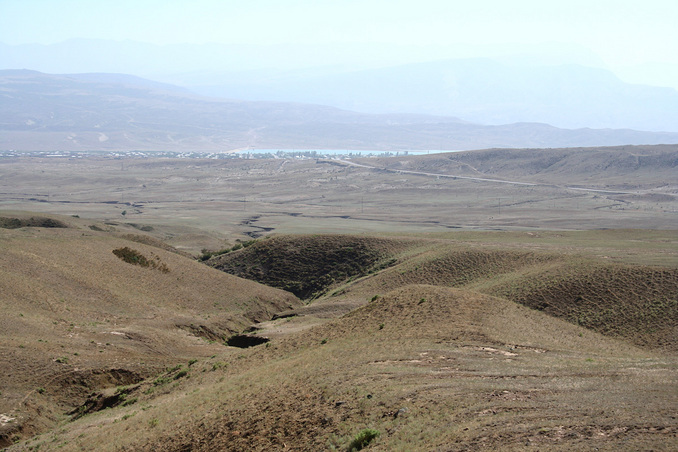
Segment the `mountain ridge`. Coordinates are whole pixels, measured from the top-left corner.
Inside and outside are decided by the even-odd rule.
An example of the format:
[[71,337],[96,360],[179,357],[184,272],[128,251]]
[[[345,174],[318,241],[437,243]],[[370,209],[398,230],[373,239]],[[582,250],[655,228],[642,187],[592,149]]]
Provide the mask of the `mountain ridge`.
[[181,88],[118,74],[54,75],[37,72],[0,70],[0,149],[27,150],[192,150],[225,151],[244,148],[359,149],[391,150],[406,149],[475,149],[491,147],[548,147],[678,143],[678,133],[659,133],[628,130],[561,129],[544,124],[521,123],[492,126],[468,123],[454,117],[399,114],[382,115],[358,113],[322,105],[276,102],[256,102],[207,98],[192,94]]

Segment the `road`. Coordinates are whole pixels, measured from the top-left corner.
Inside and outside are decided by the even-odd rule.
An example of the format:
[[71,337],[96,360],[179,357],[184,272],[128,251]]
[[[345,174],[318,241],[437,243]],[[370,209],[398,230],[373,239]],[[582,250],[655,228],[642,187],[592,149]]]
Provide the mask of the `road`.
[[551,187],[572,190],[612,194],[639,194],[639,191],[634,192],[617,190],[606,190],[580,187],[562,186],[553,184],[533,183],[496,179],[467,176],[454,175],[434,173],[420,171],[404,170],[399,170],[386,168],[382,168],[358,163],[347,160],[333,160],[347,165],[352,166],[375,170],[392,172],[402,174],[408,174],[428,176],[439,178],[464,179],[483,182],[507,184],[514,185]]

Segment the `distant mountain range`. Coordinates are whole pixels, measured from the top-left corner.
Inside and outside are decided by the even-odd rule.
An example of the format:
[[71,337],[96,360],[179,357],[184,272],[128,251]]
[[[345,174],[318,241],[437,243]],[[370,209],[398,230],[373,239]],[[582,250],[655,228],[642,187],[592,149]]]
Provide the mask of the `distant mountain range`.
[[53,75],[27,70],[0,70],[0,149],[33,150],[186,150],[225,151],[242,148],[305,149],[473,149],[495,147],[557,147],[678,143],[678,133],[661,133],[626,130],[561,129],[544,124],[524,123],[491,126],[469,123],[454,117],[413,114],[364,114],[325,106],[299,103],[238,101],[202,97],[182,88],[122,74],[93,74]]
[[513,60],[502,61],[480,58],[431,62],[351,72],[316,74],[306,71],[278,74],[262,71],[240,75],[228,74],[194,74],[177,77],[176,82],[202,94],[223,97],[234,97],[251,100],[293,101],[323,104],[356,111],[375,113],[405,112],[459,117],[472,122],[495,125],[518,122],[539,122],[567,128],[630,128],[638,130],[678,132],[678,91],[673,89],[630,84],[622,81],[609,71],[577,65],[542,65]]
[[163,46],[130,41],[74,39],[54,44],[0,45],[0,69],[26,68],[48,73],[125,73],[178,85],[205,96],[254,101],[296,102],[325,105],[363,113],[410,113],[458,117],[474,123],[498,125],[520,122],[539,122],[563,128],[604,128],[678,132],[678,86],[670,75],[678,73],[678,68],[667,65],[621,70],[627,80],[653,80],[673,88],[628,83],[606,68],[603,61],[586,49],[552,44],[544,47],[508,45],[503,48],[389,46],[385,44],[280,44],[267,46],[210,44],[176,44]]

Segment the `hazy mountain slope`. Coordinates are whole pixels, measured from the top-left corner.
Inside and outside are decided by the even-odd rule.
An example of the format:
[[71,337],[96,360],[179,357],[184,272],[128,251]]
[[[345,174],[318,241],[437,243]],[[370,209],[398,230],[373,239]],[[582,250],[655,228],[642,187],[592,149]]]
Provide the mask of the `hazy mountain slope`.
[[[628,68],[625,74],[615,74],[605,69],[602,61],[588,50],[555,43],[545,44],[540,48],[507,44],[504,49],[460,48],[437,48],[433,46],[390,46],[386,44],[301,45],[285,44],[262,46],[206,44],[179,44],[162,46],[129,41],[121,42],[85,39],[75,39],[51,45],[0,45],[1,69],[30,68],[51,73],[103,72],[136,74],[185,86],[203,95],[249,100],[312,103],[371,113],[417,113],[459,117],[482,124],[502,124],[520,122],[539,122],[565,128],[628,128],[642,130],[678,132],[678,92],[674,89],[625,83],[616,76],[624,75],[630,80],[640,73],[655,73],[645,79],[670,80],[675,67],[651,65],[645,68]],[[495,54],[495,56],[468,58],[462,56]]]
[[671,143],[678,142],[678,134],[641,132],[629,130],[565,130],[542,124],[522,124],[487,126],[465,123],[453,117],[439,117],[416,115],[377,115],[361,114],[318,105],[266,102],[247,102],[202,98],[188,94],[184,90],[120,75],[51,75],[28,71],[1,71],[0,79],[0,148],[24,150],[212,150],[222,151],[245,147],[271,148],[398,149],[469,149],[489,147],[552,147],[556,146]]
[[281,78],[263,76],[237,80],[214,81],[212,85],[187,84],[195,91],[207,95],[229,97],[236,95],[242,99],[309,102],[370,113],[387,113],[408,112],[425,114],[457,116],[473,122],[485,124],[503,124],[519,122],[538,122],[566,128],[622,128],[678,132],[678,92],[673,89],[629,84],[622,81],[609,71],[577,65],[549,65],[529,64],[516,59],[496,60],[474,59],[441,61],[318,76],[299,74]]
[[255,100],[296,101],[329,105],[350,110],[374,113],[389,113],[406,112],[460,117],[473,122],[485,124],[502,124],[520,122],[539,122],[565,128],[628,128],[642,130],[678,132],[678,91],[673,89],[629,84],[622,81],[609,71],[577,65],[547,65],[531,64],[515,59],[495,60],[479,58],[441,61],[326,75],[317,75],[300,73],[279,77],[263,75],[220,82],[215,79],[211,85],[190,84],[190,78],[185,83],[197,92],[207,95]]

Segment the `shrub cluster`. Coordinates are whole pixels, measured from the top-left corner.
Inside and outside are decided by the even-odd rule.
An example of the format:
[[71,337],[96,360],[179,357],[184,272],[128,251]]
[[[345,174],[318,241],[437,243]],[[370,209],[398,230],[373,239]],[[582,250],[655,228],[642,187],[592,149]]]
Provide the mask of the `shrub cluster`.
[[135,265],[138,265],[143,267],[156,269],[164,273],[168,273],[169,269],[165,263],[160,262],[159,257],[153,259],[149,259],[139,252],[128,247],[113,249],[112,253],[125,262]]
[[256,239],[245,241],[246,242],[238,243],[231,248],[227,248],[217,251],[210,251],[206,249],[203,249],[201,254],[198,259],[201,261],[205,261],[213,257],[214,257],[230,253],[230,252],[240,250],[238,249],[246,248],[250,246],[256,242]]

